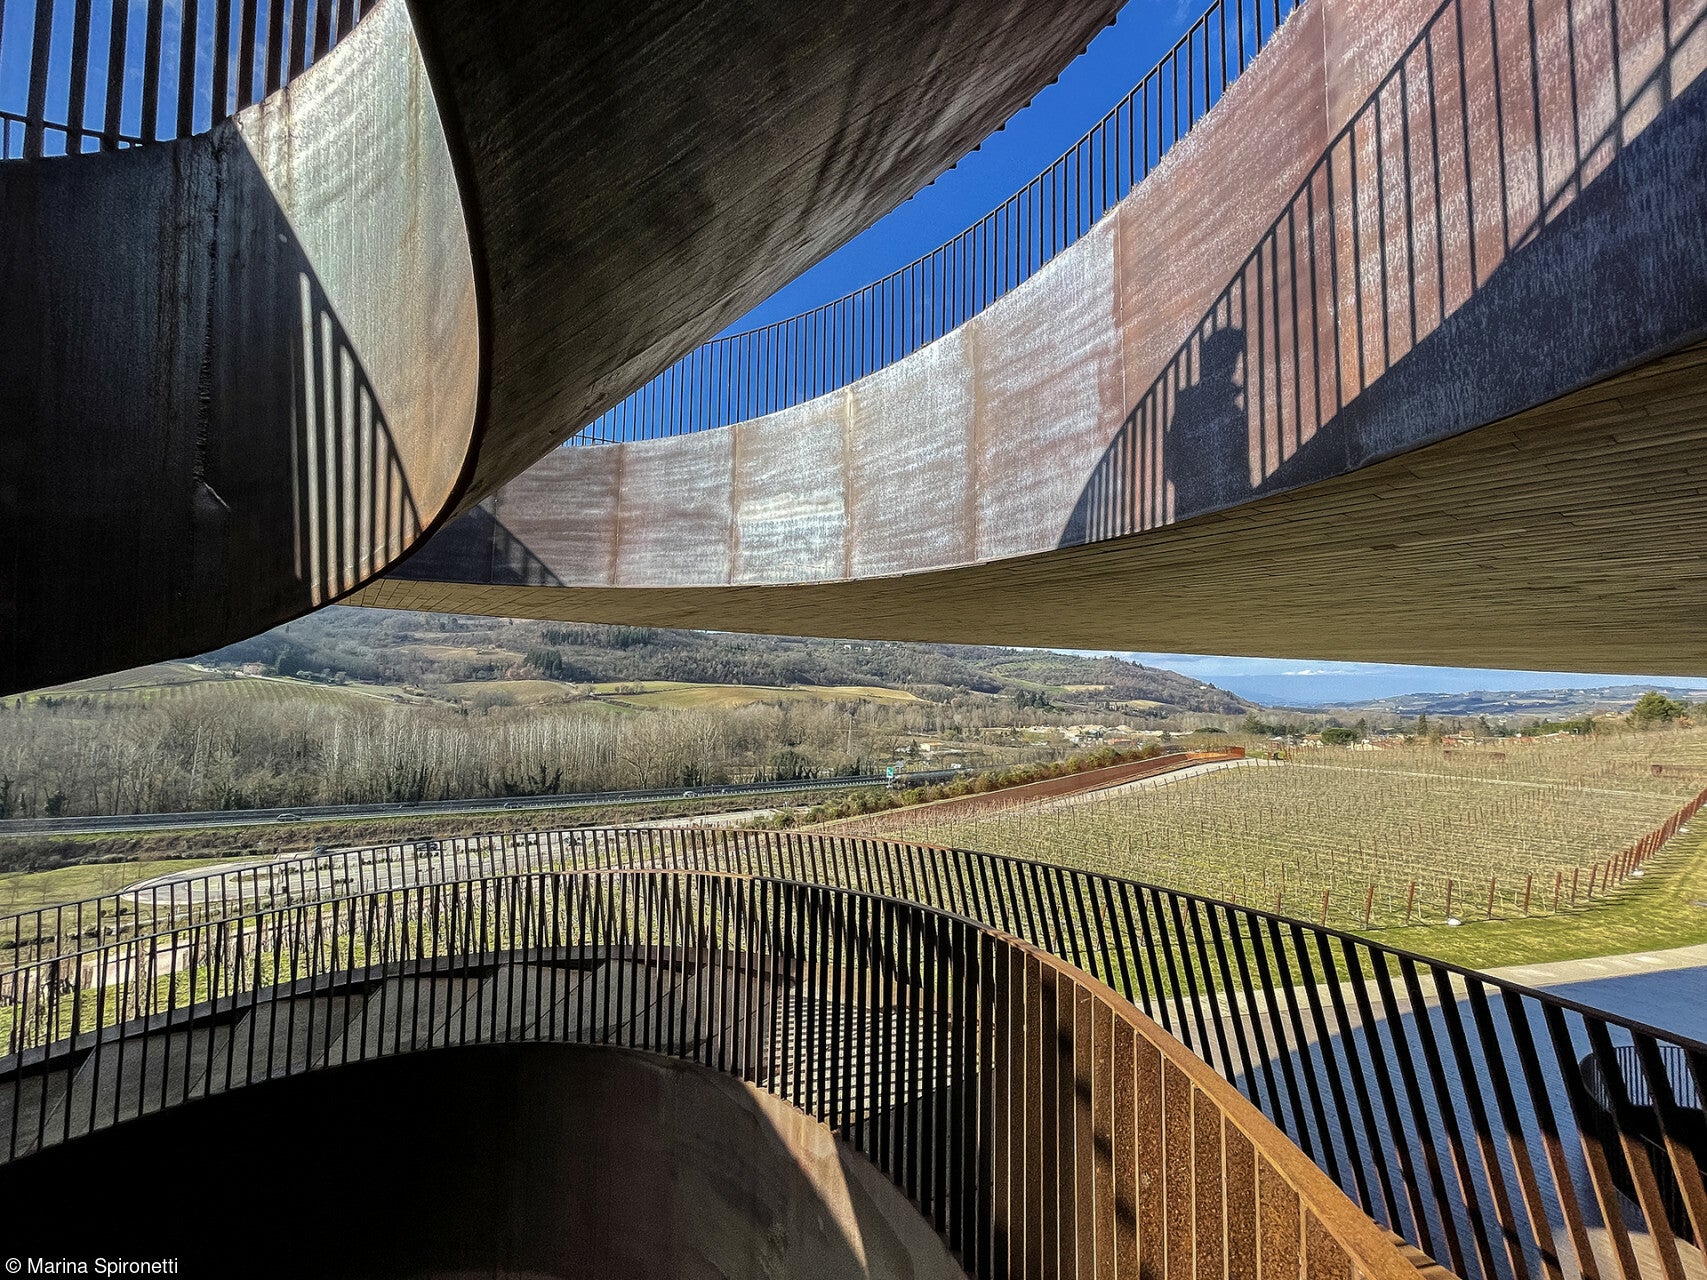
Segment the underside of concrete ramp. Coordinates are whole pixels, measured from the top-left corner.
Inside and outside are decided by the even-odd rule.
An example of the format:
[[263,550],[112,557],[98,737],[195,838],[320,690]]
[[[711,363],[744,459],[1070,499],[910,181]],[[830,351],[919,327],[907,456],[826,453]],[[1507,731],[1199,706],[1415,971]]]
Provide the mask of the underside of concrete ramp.
[[1180,147],[1084,238],[961,329],[832,395],[727,429],[553,452],[351,602],[401,608],[809,634],[1696,674],[1707,668],[1707,518],[1701,455],[1707,420],[1707,4],[1583,6],[1546,0],[1319,0],[1302,8]]
[[[691,1063],[628,1049],[549,1045],[454,1047],[355,1064],[240,1089],[121,1125],[0,1168],[9,1251],[33,1257],[176,1257],[183,1275],[360,1277],[631,1278],[810,1276],[817,1280],[947,1280],[964,1276],[937,1235],[894,1185],[819,1122],[754,1086]],[[102,1187],[85,1195],[69,1192],[103,1169]]]
[[1115,14],[1118,0],[1062,6],[1031,0],[876,0],[856,6],[760,0],[660,0],[622,5],[505,0],[380,0],[348,36],[279,91],[201,134],[124,150],[0,162],[0,323],[10,343],[0,377],[0,692],[217,647],[339,598],[407,553],[427,531],[478,499],[956,162],[1054,77]]
[[1501,423],[1349,475],[1136,535],[942,571],[819,584],[665,588],[575,588],[412,581],[388,576],[355,601],[395,608],[596,622],[908,640],[1288,656],[1542,669],[1698,674],[1706,669],[1707,523],[1700,456],[1707,433],[1707,350],[1698,347]]
[[650,0],[643,4],[525,0],[418,0],[414,7],[458,148],[487,276],[490,368],[485,429],[464,507],[477,500],[956,163],[1055,77],[1120,9],[1119,0],[865,0],[858,4],[765,0]]

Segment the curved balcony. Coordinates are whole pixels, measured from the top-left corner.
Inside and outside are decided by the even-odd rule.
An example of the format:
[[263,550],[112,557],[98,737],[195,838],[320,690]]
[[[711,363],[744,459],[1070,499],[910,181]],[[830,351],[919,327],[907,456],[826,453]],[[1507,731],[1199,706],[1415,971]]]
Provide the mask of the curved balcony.
[[[1151,76],[1111,123],[985,224],[860,299],[707,349],[593,433],[635,439],[553,452],[357,599],[388,607],[799,634],[1265,654],[1373,660],[1692,672],[1707,656],[1688,619],[1704,603],[1696,574],[1651,572],[1707,546],[1694,480],[1677,464],[1695,448],[1707,321],[1707,109],[1702,5],[1580,9],[1561,0],[1312,2],[1294,11],[1237,79],[1157,106]],[[1138,134],[1208,101],[1210,109],[1158,163],[1125,160]],[[1193,82],[1204,70],[1197,35],[1159,80]]]
[[[927,907],[842,890],[700,872],[614,871],[487,878],[315,902],[190,930],[195,960],[166,985],[187,995],[153,1016],[132,1004],[71,1063],[78,1037],[35,1062],[43,1107],[15,1094],[12,1128],[41,1150],[1,1174],[15,1209],[64,1167],[86,1168],[76,1144],[115,1156],[139,1142],[174,1160],[173,1130],[164,1124],[84,1138],[127,1114],[184,1101],[184,1124],[207,1123],[256,1082],[435,1047],[566,1042],[624,1046],[686,1059],[761,1087],[820,1122],[895,1184],[971,1275],[1052,1274],[1078,1266],[1209,1266],[1211,1273],[1416,1275],[1417,1265],[1223,1080],[1104,984],[1027,944]],[[448,1257],[409,1260],[416,1266],[498,1265],[509,1274],[537,1274],[542,1266],[507,1230],[425,1233]],[[370,1262],[309,1234],[270,1246],[265,1273],[365,1274]],[[160,1248],[180,1237],[170,1223],[127,1212],[124,1227]],[[514,1223],[530,1218],[534,1198],[523,1188],[508,1196]],[[731,1215],[698,1224],[712,1248]],[[310,1115],[309,1148],[337,1135]],[[632,1099],[618,1091],[597,1114],[626,1113]],[[672,1258],[637,1274],[683,1275]],[[449,1164],[435,1175],[460,1182],[472,1171]],[[545,1139],[573,1145],[572,1129]],[[487,1243],[497,1257],[469,1257]]]
[[[361,850],[176,882],[6,921],[0,939],[15,959],[0,985],[8,1050],[0,1082],[21,1177],[59,1144],[69,1161],[91,1131],[226,1089],[235,1080],[301,1073],[415,1047],[525,1038],[625,1044],[730,1070],[819,1119],[901,1184],[973,1274],[1049,1274],[1047,1266],[1011,1262],[1041,1239],[1101,1260],[1104,1238],[1157,1263],[1218,1247],[1216,1273],[1253,1274],[1233,1234],[1270,1217],[1231,1176],[1232,1124],[1362,1267],[1366,1226],[1387,1229],[1459,1276],[1688,1275],[1698,1266],[1704,1195],[1699,1115],[1682,1083],[1707,1071],[1707,1047],[1561,999],[1296,920],[1112,877],[971,852],[868,839],[733,832],[622,830],[536,833]],[[1201,1148],[1203,1115],[1220,1117],[1221,1145]],[[1198,1209],[1169,1198],[1195,1184]]]

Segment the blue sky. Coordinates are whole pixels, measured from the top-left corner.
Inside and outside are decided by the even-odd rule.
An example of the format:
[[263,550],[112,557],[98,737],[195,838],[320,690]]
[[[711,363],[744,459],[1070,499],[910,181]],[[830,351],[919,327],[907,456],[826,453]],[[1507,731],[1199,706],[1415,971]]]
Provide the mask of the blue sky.
[[[919,257],[971,225],[1054,161],[1131,89],[1202,12],[1196,0],[1128,0],[1113,27],[1107,28],[1059,79],[977,152],[862,235],[768,299],[727,331],[732,332],[779,320],[852,291]],[[1270,705],[1305,705],[1424,692],[1598,687],[1611,684],[1642,683],[1707,689],[1707,680],[1611,673],[1584,674],[1218,656],[1144,653],[1129,655],[1145,664],[1169,668]]]
[[1101,32],[1055,84],[1039,92],[1033,103],[952,170],[839,251],[773,295],[726,331],[731,333],[780,320],[856,290],[942,245],[999,205],[1057,159],[1115,106],[1198,18],[1207,0],[1127,0],[1115,23]]
[[1328,702],[1367,700],[1409,693],[1460,693],[1481,690],[1520,690],[1550,688],[1595,688],[1610,685],[1634,684],[1707,689],[1707,678],[1597,673],[1573,673],[1417,666],[1296,659],[1248,658],[1144,652],[1119,654],[1147,665],[1165,668],[1215,685],[1264,704],[1310,706]]

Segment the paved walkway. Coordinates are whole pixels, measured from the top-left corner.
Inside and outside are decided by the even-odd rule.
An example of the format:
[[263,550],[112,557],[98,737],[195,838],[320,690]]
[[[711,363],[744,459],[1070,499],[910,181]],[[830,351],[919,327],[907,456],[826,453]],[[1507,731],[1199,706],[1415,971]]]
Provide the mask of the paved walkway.
[[1495,976],[1547,990],[1552,994],[1698,1040],[1707,1041],[1707,944],[1671,949],[1531,965],[1510,966],[1490,971]]
[[[1707,943],[1680,948],[1526,965],[1509,966],[1488,970],[1492,976],[1536,987],[1548,988],[1559,985],[1683,969],[1707,967]],[[1702,995],[1707,999],[1707,986],[1703,986]]]

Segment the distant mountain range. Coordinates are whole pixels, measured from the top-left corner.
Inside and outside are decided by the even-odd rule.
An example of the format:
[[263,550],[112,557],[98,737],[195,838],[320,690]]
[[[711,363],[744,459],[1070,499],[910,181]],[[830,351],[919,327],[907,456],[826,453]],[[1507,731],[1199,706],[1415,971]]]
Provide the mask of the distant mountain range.
[[1164,716],[1178,712],[1241,716],[1258,705],[1208,683],[1125,659],[990,647],[791,638],[411,613],[332,607],[206,656],[216,663],[260,663],[283,672],[342,673],[355,680],[426,685],[543,678],[584,685],[647,681],[760,686],[885,686],[943,700],[958,694],[1009,695],[1042,709]]
[[1474,691],[1462,693],[1412,693],[1373,700],[1327,703],[1314,710],[1380,712],[1405,716],[1421,715],[1561,718],[1595,712],[1621,712],[1629,710],[1644,692],[1655,690],[1684,703],[1703,698],[1704,690],[1644,684],[1611,686],[1589,689],[1555,689],[1512,691]]

